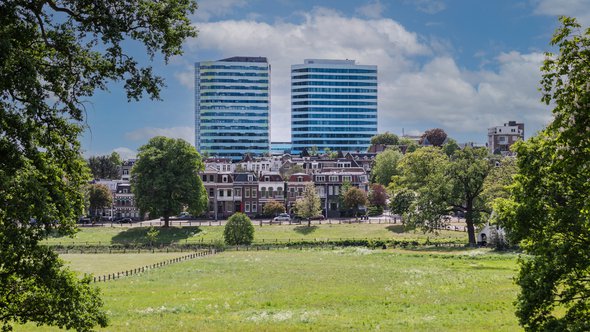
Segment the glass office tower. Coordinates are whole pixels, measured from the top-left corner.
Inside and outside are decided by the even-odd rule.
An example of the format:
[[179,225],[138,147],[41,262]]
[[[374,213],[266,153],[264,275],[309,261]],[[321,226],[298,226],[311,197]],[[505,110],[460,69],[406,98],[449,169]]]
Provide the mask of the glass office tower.
[[291,70],[291,120],[292,154],[298,154],[304,149],[310,150],[314,145],[320,153],[328,148],[332,151],[366,151],[370,144],[371,137],[377,134],[377,66],[371,65],[357,65],[354,60],[333,60],[305,59],[304,64],[292,65]]
[[199,62],[195,64],[195,146],[200,153],[237,160],[242,158],[244,154],[261,155],[269,152],[270,142],[270,65],[265,57],[232,57],[216,61]]

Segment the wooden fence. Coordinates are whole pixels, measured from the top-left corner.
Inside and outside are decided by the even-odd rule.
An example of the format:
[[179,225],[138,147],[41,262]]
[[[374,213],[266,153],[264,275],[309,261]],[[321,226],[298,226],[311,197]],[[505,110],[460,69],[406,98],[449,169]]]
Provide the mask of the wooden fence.
[[149,270],[158,268],[166,266],[172,264],[189,260],[199,258],[216,254],[216,249],[211,249],[207,251],[202,251],[179,257],[160,262],[153,264],[120,272],[112,273],[93,277],[93,282],[104,282],[114,280],[123,277],[145,272]]

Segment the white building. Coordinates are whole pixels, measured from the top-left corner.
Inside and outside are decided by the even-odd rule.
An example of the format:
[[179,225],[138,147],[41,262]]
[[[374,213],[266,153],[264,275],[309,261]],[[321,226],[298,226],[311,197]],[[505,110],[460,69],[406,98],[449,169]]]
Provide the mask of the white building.
[[502,126],[488,128],[488,143],[487,143],[489,151],[494,154],[511,155],[510,148],[516,141],[520,140],[524,140],[524,123],[518,123],[515,121],[510,121]]

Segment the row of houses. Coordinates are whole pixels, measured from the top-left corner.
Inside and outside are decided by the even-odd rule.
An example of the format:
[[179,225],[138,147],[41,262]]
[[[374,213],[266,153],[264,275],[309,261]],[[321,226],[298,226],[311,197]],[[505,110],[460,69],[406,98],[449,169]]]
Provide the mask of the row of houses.
[[[209,199],[208,209],[204,213],[204,217],[215,219],[224,219],[237,212],[242,212],[252,217],[263,215],[264,205],[273,200],[283,204],[287,212],[292,213],[295,201],[303,196],[305,186],[311,183],[315,186],[321,201],[322,215],[326,217],[339,217],[343,208],[339,197],[342,185],[346,182],[367,192],[369,188],[369,171],[376,154],[360,153],[349,153],[336,158],[325,156],[313,156],[295,157],[289,156],[253,158],[247,155],[241,162],[235,163],[231,159],[211,158],[205,160],[205,169],[200,174]],[[105,184],[112,192],[114,205],[110,208],[99,212],[104,219],[128,218],[141,219],[141,215],[135,204],[129,181],[134,160],[128,160],[123,163],[121,180],[95,180],[94,183]]]

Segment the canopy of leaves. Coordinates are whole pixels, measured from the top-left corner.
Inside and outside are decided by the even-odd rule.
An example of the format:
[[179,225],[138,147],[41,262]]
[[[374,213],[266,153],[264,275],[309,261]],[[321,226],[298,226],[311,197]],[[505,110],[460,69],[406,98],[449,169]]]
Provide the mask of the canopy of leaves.
[[264,206],[263,211],[264,215],[271,216],[275,216],[281,213],[285,213],[285,207],[282,203],[275,200],[272,200],[267,202]]
[[389,132],[384,132],[386,133],[378,134],[376,135],[371,138],[371,144],[374,145],[380,144],[385,145],[399,145],[399,138],[398,136],[394,134]]
[[443,129],[439,128],[434,128],[425,131],[421,138],[420,144],[424,144],[426,139],[427,140],[429,144],[435,146],[439,147],[443,145],[445,142],[447,138],[447,134],[446,133]]
[[111,191],[106,185],[102,184],[91,184],[88,188],[89,208],[91,214],[96,214],[97,210],[112,206],[113,198]]
[[376,156],[375,163],[370,171],[375,182],[380,184],[386,187],[391,182],[394,175],[398,175],[398,162],[402,159],[403,155],[396,149],[387,149]]
[[[406,154],[400,163],[401,176],[395,178],[389,189],[394,192],[398,192],[402,189],[412,190],[413,196],[406,193],[399,197],[399,206],[395,207],[395,212],[405,211],[404,220],[410,228],[419,227],[426,231],[431,231],[444,227],[448,223],[450,214],[454,212],[464,212],[470,244],[475,244],[475,225],[483,222],[483,218],[490,213],[482,196],[483,184],[491,169],[492,165],[485,149],[468,147],[457,151],[449,158],[441,149],[434,147],[425,147],[414,152]],[[411,197],[411,204],[409,208],[405,205]]]
[[129,99],[138,99],[145,93],[157,99],[163,80],[154,75],[150,67],[141,67],[136,60],[125,52],[123,41],[134,40],[145,46],[149,57],[162,53],[164,60],[181,53],[183,39],[197,35],[187,16],[197,8],[192,0],[157,1],[121,0],[54,1],[0,0],[0,157],[0,257],[2,264],[0,276],[0,322],[9,330],[11,322],[34,322],[76,329],[83,331],[107,323],[96,291],[64,270],[56,256],[38,245],[54,228],[64,234],[73,234],[75,222],[84,210],[84,187],[90,177],[81,155],[78,138],[83,129],[85,110],[83,102],[98,89],[105,90],[109,81],[123,81]]
[[160,136],[153,138],[145,145],[138,149],[138,159],[132,168],[132,190],[135,195],[135,201],[140,210],[147,212],[152,216],[163,216],[165,223],[164,227],[169,227],[169,217],[180,213],[186,205],[193,215],[199,215],[207,204],[208,197],[198,172],[205,168],[200,156],[194,147],[182,139],[173,139]]
[[88,165],[94,179],[116,179],[120,178],[120,168],[122,164],[122,161],[118,153],[114,152],[111,155],[93,156],[88,159]]
[[227,245],[247,245],[251,244],[254,238],[254,234],[255,230],[250,218],[246,215],[242,213],[234,213],[228,220],[228,221],[224,227],[224,233],[223,231],[224,240]]
[[370,205],[373,206],[385,207],[387,203],[387,195],[386,190],[384,186],[380,184],[371,184],[369,193],[368,198]]
[[343,198],[345,208],[352,209],[357,215],[360,206],[365,206],[367,203],[367,197],[366,193],[362,190],[356,187],[352,187],[344,193],[344,200]]
[[308,226],[310,226],[310,218],[317,216],[321,214],[321,201],[319,196],[316,191],[315,186],[311,183],[307,184],[303,193],[303,197],[296,200],[295,205],[295,211],[296,215],[303,219],[308,219]]
[[544,102],[553,106],[553,120],[545,130],[525,142],[518,142],[514,147],[517,157],[518,173],[510,190],[510,198],[498,201],[498,218],[508,230],[513,241],[518,241],[527,255],[520,260],[520,271],[515,281],[522,288],[516,302],[518,319],[527,331],[590,331],[590,237],[590,181],[590,88],[590,28],[581,33],[580,26],[573,18],[561,17],[562,26],[555,32],[551,44],[559,46],[559,55],[548,54],[542,68],[544,74],[541,82]]

